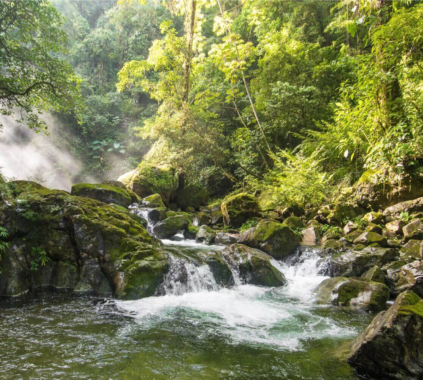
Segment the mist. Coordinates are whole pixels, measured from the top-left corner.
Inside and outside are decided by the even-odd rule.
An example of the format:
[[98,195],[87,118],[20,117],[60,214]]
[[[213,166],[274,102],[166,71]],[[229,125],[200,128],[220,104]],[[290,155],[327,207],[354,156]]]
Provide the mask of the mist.
[[36,133],[28,128],[25,124],[19,124],[10,116],[0,116],[0,122],[3,126],[0,132],[0,171],[6,179],[27,180],[35,181],[49,188],[58,189],[70,191],[73,182],[73,178],[81,171],[81,162],[65,149],[65,144],[60,141],[67,138],[57,131],[57,122],[52,115],[44,115],[40,118],[45,121],[48,127],[49,136],[42,132]]

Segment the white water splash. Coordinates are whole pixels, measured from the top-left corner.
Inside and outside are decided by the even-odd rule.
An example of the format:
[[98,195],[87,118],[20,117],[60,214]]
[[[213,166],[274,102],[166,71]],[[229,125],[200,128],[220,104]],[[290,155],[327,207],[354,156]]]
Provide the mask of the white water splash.
[[288,285],[278,288],[267,288],[250,285],[241,285],[228,289],[215,289],[215,280],[210,278],[211,272],[203,266],[191,267],[192,263],[185,263],[183,268],[194,271],[189,274],[185,287],[177,282],[182,279],[177,277],[167,283],[174,283],[165,296],[144,298],[136,301],[117,301],[116,305],[121,312],[134,318],[145,329],[153,328],[158,323],[171,323],[182,320],[203,334],[213,334],[226,337],[232,344],[244,343],[272,346],[277,349],[293,351],[302,349],[304,341],[314,339],[347,337],[356,335],[355,329],[345,327],[328,317],[320,315],[318,311],[323,309],[314,304],[313,289],[327,277],[318,275],[319,269],[317,265],[320,258],[313,251],[303,252],[303,256],[294,266],[272,260],[272,264],[286,276]]

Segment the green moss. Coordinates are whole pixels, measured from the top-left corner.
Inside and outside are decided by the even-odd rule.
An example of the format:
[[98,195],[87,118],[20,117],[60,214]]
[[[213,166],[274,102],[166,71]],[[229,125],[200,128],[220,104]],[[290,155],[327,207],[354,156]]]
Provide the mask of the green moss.
[[223,215],[224,221],[226,225],[231,225],[236,227],[240,227],[245,221],[253,217],[256,217],[260,215],[260,209],[257,200],[254,196],[245,193],[241,193],[225,198],[221,206],[221,210]]
[[156,208],[164,208],[165,206],[163,202],[162,198],[160,194],[154,194],[144,198],[143,202],[144,201],[149,207]]
[[98,200],[105,203],[115,203],[119,205],[127,207],[131,204],[132,200],[131,196],[125,188],[108,184],[95,184],[81,183],[72,186],[71,195],[86,197]]
[[414,315],[412,314],[418,315],[423,318],[423,301],[418,295],[411,291],[406,291],[401,301],[401,305],[398,311],[399,314],[408,315]]
[[304,227],[304,225],[301,218],[294,216],[290,216],[284,220],[282,224],[292,229],[300,229]]

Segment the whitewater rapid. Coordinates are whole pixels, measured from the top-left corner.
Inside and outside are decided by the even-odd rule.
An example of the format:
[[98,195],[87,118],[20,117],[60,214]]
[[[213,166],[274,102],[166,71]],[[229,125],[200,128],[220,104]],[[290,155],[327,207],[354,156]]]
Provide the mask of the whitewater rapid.
[[[150,329],[165,322],[187,325],[198,333],[199,340],[203,336],[214,335],[222,337],[232,344],[245,343],[253,345],[270,346],[279,350],[297,351],[302,349],[304,343],[311,339],[351,337],[358,333],[354,329],[336,321],[321,312],[324,307],[316,305],[313,291],[326,277],[319,274],[320,258],[312,248],[301,251],[296,263],[292,264],[271,260],[273,265],[287,278],[287,285],[277,288],[268,288],[251,285],[237,285],[231,288],[221,288],[217,285],[212,273],[206,264],[197,266],[191,263],[172,263],[175,273],[178,265],[184,265],[188,276],[182,284],[176,275],[169,274],[164,285],[166,295],[150,297],[134,301],[116,301],[116,306],[120,312],[135,319],[141,328]],[[191,241],[177,240],[170,243],[191,248],[206,249],[201,245]]]

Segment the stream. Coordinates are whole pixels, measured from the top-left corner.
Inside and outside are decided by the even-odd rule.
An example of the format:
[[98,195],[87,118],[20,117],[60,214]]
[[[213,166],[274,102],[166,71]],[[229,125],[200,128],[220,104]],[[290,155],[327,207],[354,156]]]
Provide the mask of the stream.
[[[345,359],[351,342],[373,317],[361,312],[316,305],[312,290],[327,277],[319,275],[319,257],[314,249],[308,248],[297,253],[297,259],[285,263],[272,260],[273,265],[289,280],[285,287],[269,288],[242,284],[233,272],[236,284],[230,288],[220,288],[206,264],[198,266],[172,258],[170,271],[161,287],[161,295],[134,301],[119,301],[90,297],[76,297],[60,295],[42,295],[29,301],[9,301],[0,303],[0,378],[10,379],[25,378],[59,378],[142,379],[231,378],[336,379],[356,379]],[[204,245],[178,238],[163,241],[166,247],[188,252],[217,250],[224,247]],[[182,265],[186,274],[183,281],[177,274]]]

